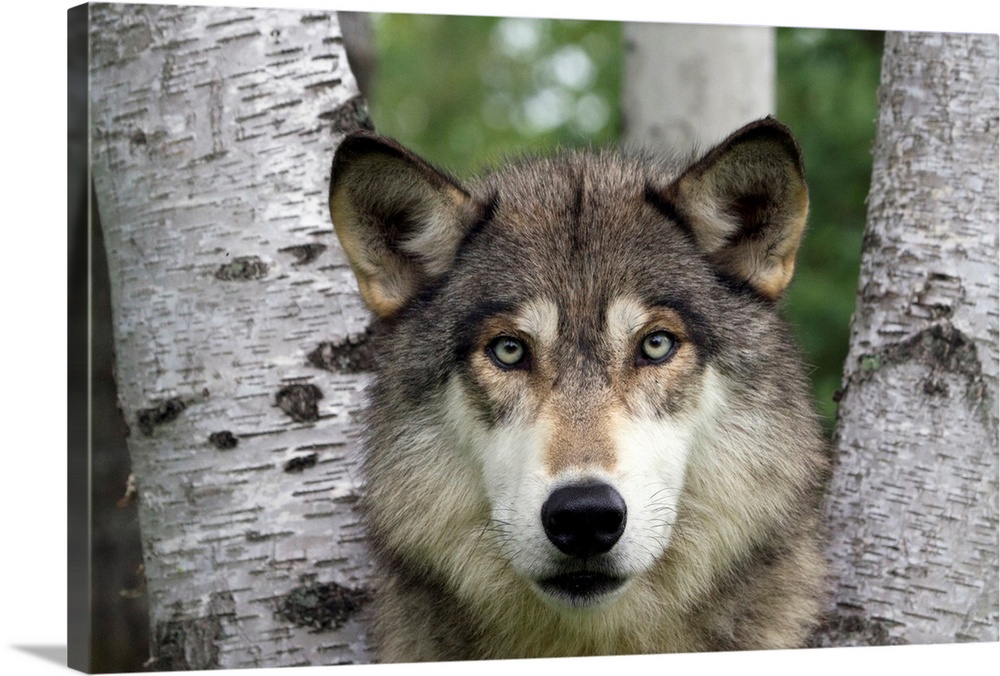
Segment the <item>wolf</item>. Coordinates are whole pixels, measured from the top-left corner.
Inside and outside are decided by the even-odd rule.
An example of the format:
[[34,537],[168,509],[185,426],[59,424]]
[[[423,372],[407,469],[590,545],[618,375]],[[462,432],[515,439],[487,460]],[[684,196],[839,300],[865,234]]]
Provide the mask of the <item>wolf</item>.
[[378,661],[398,662],[802,647],[819,616],[824,584],[819,515],[830,463],[795,342],[781,316],[781,296],[791,280],[809,206],[800,148],[787,127],[770,117],[747,124],[694,161],[674,162],[614,151],[564,151],[549,157],[519,160],[463,184],[392,140],[364,130],[347,136],[334,155],[330,194],[332,223],[374,321],[375,372],[365,424],[365,493],[361,503],[376,567],[373,632]]

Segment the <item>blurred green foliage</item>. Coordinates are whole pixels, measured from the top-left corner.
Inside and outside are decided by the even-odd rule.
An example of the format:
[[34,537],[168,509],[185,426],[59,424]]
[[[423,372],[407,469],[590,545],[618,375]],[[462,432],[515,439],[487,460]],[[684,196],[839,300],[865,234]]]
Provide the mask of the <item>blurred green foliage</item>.
[[[379,132],[392,136],[441,167],[461,176],[483,170],[511,155],[546,151],[558,146],[601,146],[616,143],[621,132],[620,99],[624,51],[621,25],[617,22],[387,14],[374,16],[374,38],[377,57],[376,74],[369,100],[373,120]],[[777,30],[777,116],[793,129],[802,146],[811,194],[810,227],[800,255],[796,279],[787,295],[786,314],[796,331],[811,366],[817,404],[830,426],[837,409],[832,397],[839,385],[848,343],[850,317],[854,306],[877,108],[876,97],[882,48],[882,32],[783,28]]]
[[379,132],[395,137],[422,155],[458,175],[468,175],[514,154],[543,152],[556,146],[605,145],[616,142],[619,134],[619,102],[623,46],[620,23],[610,22],[452,16],[387,14],[374,16],[377,69],[369,102],[374,122]]

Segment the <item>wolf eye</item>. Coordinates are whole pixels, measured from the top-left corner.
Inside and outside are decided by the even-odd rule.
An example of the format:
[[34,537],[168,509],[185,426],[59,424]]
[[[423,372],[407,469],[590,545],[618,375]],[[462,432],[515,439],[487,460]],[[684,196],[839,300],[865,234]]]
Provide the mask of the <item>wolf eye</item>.
[[673,356],[677,343],[677,339],[672,335],[665,331],[655,331],[644,338],[640,346],[639,363],[657,364],[662,363]]
[[516,367],[524,362],[526,358],[527,351],[523,343],[519,340],[509,336],[500,336],[492,341],[489,346],[487,351],[492,360],[501,368],[508,369]]

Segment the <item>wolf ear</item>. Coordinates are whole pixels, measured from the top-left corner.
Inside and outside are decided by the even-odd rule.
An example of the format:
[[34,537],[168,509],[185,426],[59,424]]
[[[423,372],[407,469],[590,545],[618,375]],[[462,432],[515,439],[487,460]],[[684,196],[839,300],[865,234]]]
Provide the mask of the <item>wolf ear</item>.
[[429,281],[447,269],[464,234],[465,226],[475,217],[476,207],[473,199],[459,184],[395,142],[367,131],[359,131],[345,138],[336,151],[333,163],[329,198],[331,215],[335,230],[356,276],[363,299],[375,314],[383,318],[393,315]]
[[698,244],[720,270],[748,283],[761,294],[772,299],[778,298],[791,281],[797,251],[805,226],[808,208],[808,195],[799,147],[787,128],[769,116],[741,128],[688,168],[665,192],[664,196],[689,226]]

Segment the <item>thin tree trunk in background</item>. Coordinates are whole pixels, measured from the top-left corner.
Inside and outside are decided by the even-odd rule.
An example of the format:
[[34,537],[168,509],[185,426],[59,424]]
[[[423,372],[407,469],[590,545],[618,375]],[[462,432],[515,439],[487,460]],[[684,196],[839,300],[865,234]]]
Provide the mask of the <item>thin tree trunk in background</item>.
[[355,77],[358,88],[365,100],[370,101],[373,83],[377,78],[377,61],[374,40],[374,31],[371,14],[366,12],[338,11],[338,17],[344,39],[344,45],[349,61],[350,68]]
[[365,387],[367,314],[330,227],[326,196],[332,152],[344,133],[365,123],[366,115],[346,60],[336,14],[329,12],[125,5],[90,5],[91,144],[95,192],[107,250],[112,293],[119,401],[127,422],[144,549],[155,670],[285,666],[370,661],[362,617],[368,595],[369,564],[353,503],[359,486],[357,446],[351,422]]
[[663,24],[659,23],[625,23],[623,27],[626,45],[623,93],[624,141],[629,144],[673,153],[704,149],[750,121],[774,113],[776,63],[774,29],[769,27]]
[[832,532],[829,558],[836,571],[835,602],[828,625],[817,641],[821,646],[998,640],[998,412],[997,405],[998,363],[998,43],[996,35],[889,33],[886,38],[872,184],[858,297],[834,447],[838,461],[828,507]]

